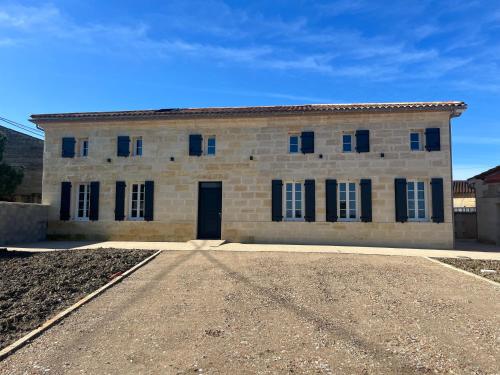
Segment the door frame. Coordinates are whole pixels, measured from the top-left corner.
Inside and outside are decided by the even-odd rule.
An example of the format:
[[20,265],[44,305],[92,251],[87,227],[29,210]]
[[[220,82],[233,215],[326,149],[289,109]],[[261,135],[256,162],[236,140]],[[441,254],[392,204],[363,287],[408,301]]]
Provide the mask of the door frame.
[[215,183],[219,184],[220,193],[221,197],[220,208],[220,213],[221,213],[219,218],[220,224],[220,233],[219,238],[213,238],[216,239],[221,239],[222,237],[222,220],[223,198],[223,185],[222,181],[213,181],[207,180],[209,181],[198,181],[198,194],[197,201],[198,199],[197,208],[197,225],[196,238],[200,240],[200,230],[201,214],[200,216],[201,208],[201,197],[202,185],[205,183]]

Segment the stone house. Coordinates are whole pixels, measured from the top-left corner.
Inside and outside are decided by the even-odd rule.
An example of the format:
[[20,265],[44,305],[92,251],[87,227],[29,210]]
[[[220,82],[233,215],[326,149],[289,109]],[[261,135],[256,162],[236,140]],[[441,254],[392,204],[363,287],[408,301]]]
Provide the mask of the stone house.
[[6,127],[0,126],[0,133],[6,137],[5,147],[2,161],[11,166],[23,169],[23,178],[22,182],[16,189],[13,196],[8,199],[14,201],[28,203],[40,203],[42,195],[43,152],[44,141],[42,140]]
[[337,244],[449,248],[453,246],[453,220],[450,133],[451,118],[459,116],[467,107],[464,102],[422,102],[418,103],[381,103],[170,109],[132,111],[49,114],[32,115],[31,120],[45,130],[46,138],[44,158],[43,203],[50,205],[48,230],[51,237],[164,241],[182,241],[198,238],[220,238],[234,242]]
[[477,223],[477,237],[480,242],[490,243],[500,245],[500,165],[469,179],[469,183],[473,185],[475,189],[476,195]]

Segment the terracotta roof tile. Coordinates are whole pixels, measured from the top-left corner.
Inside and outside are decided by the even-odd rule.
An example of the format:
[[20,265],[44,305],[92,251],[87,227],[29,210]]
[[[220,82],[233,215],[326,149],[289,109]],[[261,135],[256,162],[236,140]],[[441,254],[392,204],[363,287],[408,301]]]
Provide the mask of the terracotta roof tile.
[[468,106],[462,101],[448,101],[446,102],[411,102],[389,103],[363,103],[341,104],[319,104],[297,105],[267,106],[235,107],[182,108],[169,108],[153,110],[145,110],[123,111],[66,113],[42,114],[32,114],[30,121],[35,123],[56,121],[77,120],[99,120],[127,118],[159,118],[222,117],[254,116],[265,115],[282,115],[304,113],[319,113],[317,114],[348,112],[403,112],[426,111],[448,111],[457,117]]

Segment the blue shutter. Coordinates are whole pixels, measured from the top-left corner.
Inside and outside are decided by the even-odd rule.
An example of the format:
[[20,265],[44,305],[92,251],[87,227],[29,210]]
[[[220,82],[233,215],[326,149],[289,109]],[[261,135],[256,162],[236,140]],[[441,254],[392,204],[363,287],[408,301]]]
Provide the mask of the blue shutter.
[[71,137],[66,137],[62,138],[62,157],[65,158],[73,158],[75,155],[75,145],[76,141],[75,138]]
[[426,142],[425,149],[428,151],[440,151],[441,147],[440,146],[440,129],[438,128],[427,128],[425,131]]
[[305,215],[304,219],[308,222],[315,222],[315,180],[305,180],[304,187],[305,185]]
[[371,179],[361,179],[360,183],[361,193],[361,215],[360,219],[364,222],[372,222],[372,190]]
[[432,198],[432,221],[438,223],[444,222],[444,201],[443,182],[443,178],[431,178]]
[[308,153],[314,153],[314,132],[310,131],[306,132],[302,132],[301,135],[301,152],[305,154]]
[[192,156],[201,156],[202,154],[202,136],[199,134],[193,134],[189,135],[189,155]]
[[60,213],[60,220],[62,220],[66,221],[70,219],[71,191],[71,182],[62,182],[61,185],[61,190]]
[[100,186],[99,182],[91,182],[90,185],[90,204],[89,219],[93,221],[97,221],[99,216],[99,198]]
[[154,208],[154,181],[145,181],[145,203],[144,220],[147,221],[153,221],[154,213],[153,214]]
[[356,138],[356,151],[359,153],[365,152],[369,152],[370,150],[369,134],[369,130],[357,130],[355,134]]
[[130,140],[129,136],[118,136],[117,139],[117,156],[120,157],[128,157],[130,153]]
[[283,219],[282,208],[282,193],[283,187],[282,189],[283,184],[281,180],[272,180],[272,221],[282,221]]
[[402,178],[395,178],[395,218],[396,222],[405,222],[408,220],[407,207],[407,184],[406,179]]
[[336,222],[338,218],[337,213],[337,181],[334,179],[328,179],[325,186],[326,192],[326,222]]
[[123,221],[125,217],[125,189],[126,185],[124,181],[116,181],[115,202],[115,220],[118,221]]

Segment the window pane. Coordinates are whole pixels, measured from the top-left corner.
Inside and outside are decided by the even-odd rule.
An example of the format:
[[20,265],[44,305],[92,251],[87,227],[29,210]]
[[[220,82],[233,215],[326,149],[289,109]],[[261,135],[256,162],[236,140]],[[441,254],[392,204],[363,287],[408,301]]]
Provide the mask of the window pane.
[[425,217],[425,210],[418,210],[418,217],[422,219],[426,218]]
[[296,208],[295,214],[295,218],[300,218],[302,217],[301,212],[301,210],[297,210]]
[[356,217],[356,210],[354,209],[350,209],[350,213],[349,217],[352,219],[355,219]]
[[286,200],[292,201],[290,200],[292,200],[292,196],[293,196],[291,191],[287,191],[286,194]]
[[417,183],[418,190],[424,190],[424,183],[420,181],[420,182]]
[[290,208],[290,210],[287,210],[286,213],[286,217],[289,218],[293,218],[293,212]]
[[346,201],[341,201],[339,202],[340,210],[345,210],[346,208]]
[[410,210],[414,210],[415,208],[415,204],[414,200],[408,200],[408,207]]
[[345,209],[341,209],[340,212],[340,218],[346,218],[346,211]]
[[286,202],[286,209],[288,210],[292,210],[293,206],[292,205],[292,201],[290,200]]
[[408,217],[412,219],[416,218],[415,217],[415,210],[409,210]]
[[295,186],[296,191],[299,192],[301,191],[301,185],[300,183],[296,183]]
[[425,210],[425,201],[423,200],[419,200],[418,203],[418,209],[421,210]]
[[292,190],[292,185],[291,183],[287,183],[286,186],[286,190],[291,192]]
[[339,189],[341,192],[345,192],[346,188],[346,184],[344,183],[340,183],[339,185]]
[[290,153],[294,153],[298,152],[298,136],[290,136],[289,139],[289,151]]

